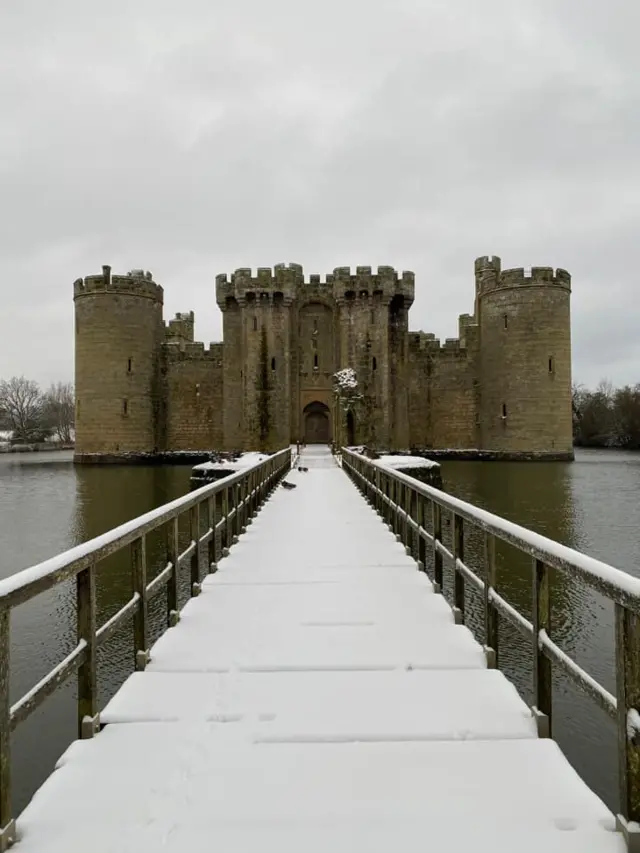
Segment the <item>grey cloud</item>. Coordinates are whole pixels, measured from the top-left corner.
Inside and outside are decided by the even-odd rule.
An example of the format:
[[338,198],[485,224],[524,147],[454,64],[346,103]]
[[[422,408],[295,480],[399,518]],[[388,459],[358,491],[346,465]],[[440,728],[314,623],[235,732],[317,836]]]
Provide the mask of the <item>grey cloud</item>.
[[216,272],[292,259],[321,274],[337,265],[390,263],[417,272],[417,294],[411,324],[445,337],[456,334],[458,314],[472,309],[474,257],[497,252],[507,267],[546,264],[568,267],[574,277],[573,317],[575,379],[593,383],[606,374],[616,383],[640,380],[634,299],[635,245],[640,215],[637,203],[640,75],[635,42],[639,12],[629,3],[563,0],[425,2],[421,0],[370,3],[348,0],[309,4],[289,0],[170,3],[166,0],[113,1],[100,7],[73,0],[26,0],[0,12],[0,98],[5,116],[0,132],[0,197],[4,200],[0,250],[4,308],[1,322],[0,375],[24,372],[44,381],[72,376],[72,280],[109,262],[117,269],[148,267],[165,287],[166,313],[195,308],[198,334],[207,341],[221,335],[212,282]]

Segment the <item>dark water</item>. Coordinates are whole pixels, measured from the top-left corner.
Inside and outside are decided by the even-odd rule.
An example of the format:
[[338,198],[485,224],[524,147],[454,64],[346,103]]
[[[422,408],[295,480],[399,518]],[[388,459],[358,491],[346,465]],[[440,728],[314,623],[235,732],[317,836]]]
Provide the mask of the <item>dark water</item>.
[[[443,463],[443,477],[448,491],[640,577],[640,454],[608,451],[579,451],[575,463]],[[0,578],[57,553],[188,491],[189,467],[73,467],[70,453],[0,455]],[[75,640],[75,589],[69,583],[17,609],[12,622],[12,690],[14,702],[73,647]],[[569,758],[592,788],[614,809],[617,799],[614,726],[598,708],[562,680],[554,685],[554,733]],[[553,638],[609,689],[613,690],[613,614],[611,605],[572,579],[553,579]],[[75,734],[75,684],[70,684],[52,697],[18,730],[14,738],[14,806],[19,813]],[[131,670],[133,661],[131,629],[127,626],[100,651],[101,707]],[[530,614],[531,594],[530,562],[510,549],[499,549],[499,585],[504,595],[524,613]],[[100,573],[98,603],[100,624],[131,596],[128,555],[122,554],[105,562]],[[501,634],[501,666],[528,700],[531,686],[531,646],[507,627]],[[163,542],[149,541],[150,560],[160,566],[165,558]],[[161,596],[152,612],[154,633],[161,629],[165,608]],[[467,563],[479,556],[479,542],[471,536],[466,548]],[[480,619],[478,603],[471,594],[468,604],[469,619]]]

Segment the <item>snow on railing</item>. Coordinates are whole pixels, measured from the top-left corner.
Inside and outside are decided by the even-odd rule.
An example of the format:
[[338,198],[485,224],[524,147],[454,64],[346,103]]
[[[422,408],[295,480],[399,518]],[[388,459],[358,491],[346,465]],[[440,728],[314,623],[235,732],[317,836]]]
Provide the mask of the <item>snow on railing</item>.
[[[11,803],[11,732],[42,704],[44,699],[77,672],[78,676],[77,720],[79,738],[93,737],[99,727],[97,669],[97,649],[122,627],[128,618],[133,617],[133,640],[136,670],[144,669],[149,660],[148,605],[161,591],[167,590],[167,627],[176,626],[180,617],[178,597],[182,568],[189,563],[190,595],[198,596],[203,575],[216,570],[217,563],[246,528],[269,494],[291,467],[291,447],[230,475],[200,488],[52,558],[0,581],[0,853],[16,838]],[[77,634],[75,649],[11,707],[9,697],[10,667],[10,626],[12,609],[59,584],[76,578]],[[96,582],[101,561],[128,546],[130,550],[133,595],[128,602],[101,627],[96,624]],[[151,573],[147,558],[147,536],[161,529],[167,533],[167,560],[150,582],[146,577]],[[189,514],[189,544],[181,552],[179,540],[179,518]]]
[[[502,617],[532,643],[534,713],[541,736],[551,737],[552,697],[552,665],[556,666],[618,723],[618,761],[621,798],[618,825],[625,835],[630,849],[640,842],[640,711],[640,605],[640,579],[419,481],[376,460],[343,447],[342,452],[343,468],[417,561],[420,569],[430,573],[436,593],[442,593],[445,563],[452,571],[452,607],[456,623],[464,623],[466,582],[470,582],[483,596],[484,624],[484,648],[488,666],[497,667],[499,658],[498,629]],[[612,695],[551,639],[551,575],[553,571],[577,578],[612,601],[615,607],[616,696]],[[531,558],[533,598],[531,622],[498,592],[496,546],[499,540]],[[482,572],[472,569],[465,557],[465,545],[473,529],[482,533],[484,539]],[[451,548],[443,542],[443,515],[449,519]]]

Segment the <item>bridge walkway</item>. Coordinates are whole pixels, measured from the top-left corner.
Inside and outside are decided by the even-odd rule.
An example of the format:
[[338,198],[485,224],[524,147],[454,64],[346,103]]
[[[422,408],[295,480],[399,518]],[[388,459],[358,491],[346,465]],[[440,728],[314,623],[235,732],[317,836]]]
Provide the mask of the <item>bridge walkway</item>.
[[300,463],[310,470],[287,475],[296,489],[278,488],[214,574],[204,581],[201,594],[186,605],[181,620],[155,643],[147,669],[130,677],[100,716],[106,726],[95,739],[74,742],[18,821],[20,853],[198,853],[206,851],[325,853],[329,851],[490,851],[494,853],[610,853],[627,849],[610,813],[573,770],[553,740],[539,739],[530,711],[500,671],[487,669],[482,649],[465,626],[455,625],[451,610],[324,448],[305,448]]

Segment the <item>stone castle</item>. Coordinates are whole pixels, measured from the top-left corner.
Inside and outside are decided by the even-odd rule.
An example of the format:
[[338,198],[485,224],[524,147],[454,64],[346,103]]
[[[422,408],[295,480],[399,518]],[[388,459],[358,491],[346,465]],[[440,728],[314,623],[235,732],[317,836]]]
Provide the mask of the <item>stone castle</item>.
[[[164,323],[163,290],[148,271],[134,270],[123,276],[112,275],[111,268],[74,282],[75,322],[76,454],[78,461],[172,451],[278,449],[296,441],[362,444],[385,450],[468,450],[502,458],[572,458],[570,303],[571,276],[564,270],[541,267],[502,270],[498,257],[482,257],[475,261],[475,300],[473,313],[459,316],[459,337],[441,342],[432,334],[409,331],[408,314],[414,299],[414,274],[383,267],[337,268],[323,280],[316,274],[305,280],[301,266],[292,264],[216,276],[216,301],[223,315],[223,342],[208,346],[194,341],[194,313],[183,313]],[[333,374],[346,367],[355,368],[361,400],[347,413],[333,394]]]

